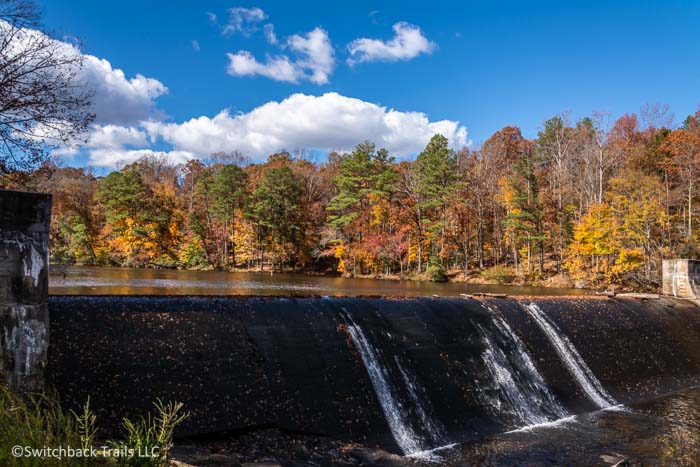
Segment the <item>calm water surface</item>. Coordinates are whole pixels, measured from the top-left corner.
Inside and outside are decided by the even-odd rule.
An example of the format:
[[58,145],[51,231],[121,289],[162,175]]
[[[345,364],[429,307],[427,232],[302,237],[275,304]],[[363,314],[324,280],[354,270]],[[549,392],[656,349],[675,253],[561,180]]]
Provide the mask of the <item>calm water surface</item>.
[[54,267],[50,273],[50,294],[97,295],[101,294],[116,295],[310,295],[343,296],[379,295],[398,296],[422,296],[429,295],[454,296],[463,293],[503,293],[511,295],[580,295],[593,293],[582,289],[573,289],[487,285],[370,279],[356,279],[340,277],[312,276],[301,274],[279,274],[236,272],[163,270],[101,267]]

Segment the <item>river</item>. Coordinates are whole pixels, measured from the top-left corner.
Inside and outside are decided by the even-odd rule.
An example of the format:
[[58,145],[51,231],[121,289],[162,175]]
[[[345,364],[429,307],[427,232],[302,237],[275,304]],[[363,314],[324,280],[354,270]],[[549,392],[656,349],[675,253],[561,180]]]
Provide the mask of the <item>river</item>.
[[105,267],[55,267],[50,274],[49,290],[52,295],[212,295],[345,296],[456,296],[460,294],[491,293],[514,295],[585,295],[593,292],[581,289],[470,284],[456,282],[444,283],[322,276],[291,273],[281,273],[277,274],[246,272],[196,271],[144,269]]

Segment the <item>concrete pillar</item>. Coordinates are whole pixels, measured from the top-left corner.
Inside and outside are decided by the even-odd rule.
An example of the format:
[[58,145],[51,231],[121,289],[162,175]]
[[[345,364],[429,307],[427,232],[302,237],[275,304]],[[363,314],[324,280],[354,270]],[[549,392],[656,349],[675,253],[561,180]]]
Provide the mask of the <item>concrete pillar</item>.
[[48,267],[49,229],[51,209],[51,195],[0,190],[0,382],[18,391],[37,391],[43,388],[47,356],[49,329],[48,298]]
[[663,260],[662,267],[663,272],[662,281],[662,294],[689,299],[700,299],[700,261],[696,260],[682,259],[672,259],[670,260]]

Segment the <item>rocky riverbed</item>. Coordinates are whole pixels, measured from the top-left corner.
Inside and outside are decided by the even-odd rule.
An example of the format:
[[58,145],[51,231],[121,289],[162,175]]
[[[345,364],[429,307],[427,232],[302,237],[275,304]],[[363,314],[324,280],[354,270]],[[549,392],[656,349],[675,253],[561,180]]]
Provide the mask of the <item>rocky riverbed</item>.
[[340,466],[413,467],[427,464],[420,461],[392,454],[382,450],[365,446],[360,444],[343,442],[326,437],[284,432],[276,429],[265,429],[223,437],[214,440],[206,441],[199,439],[179,441],[174,447],[171,453],[171,467],[201,466],[282,467],[321,466]]

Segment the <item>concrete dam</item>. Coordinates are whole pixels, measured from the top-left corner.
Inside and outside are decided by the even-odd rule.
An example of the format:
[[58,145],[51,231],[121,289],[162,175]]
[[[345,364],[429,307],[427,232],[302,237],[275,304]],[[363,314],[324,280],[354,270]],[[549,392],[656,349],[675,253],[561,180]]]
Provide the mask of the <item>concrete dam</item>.
[[47,381],[58,391],[67,407],[79,408],[88,397],[105,427],[117,426],[121,417],[142,414],[156,398],[182,401],[191,415],[179,429],[179,436],[230,433],[267,427],[323,435],[374,445],[399,454],[417,455],[440,447],[641,400],[700,384],[700,309],[691,301],[668,297],[641,300],[627,297],[412,298],[84,296],[53,296],[49,298],[51,337],[48,352]]

